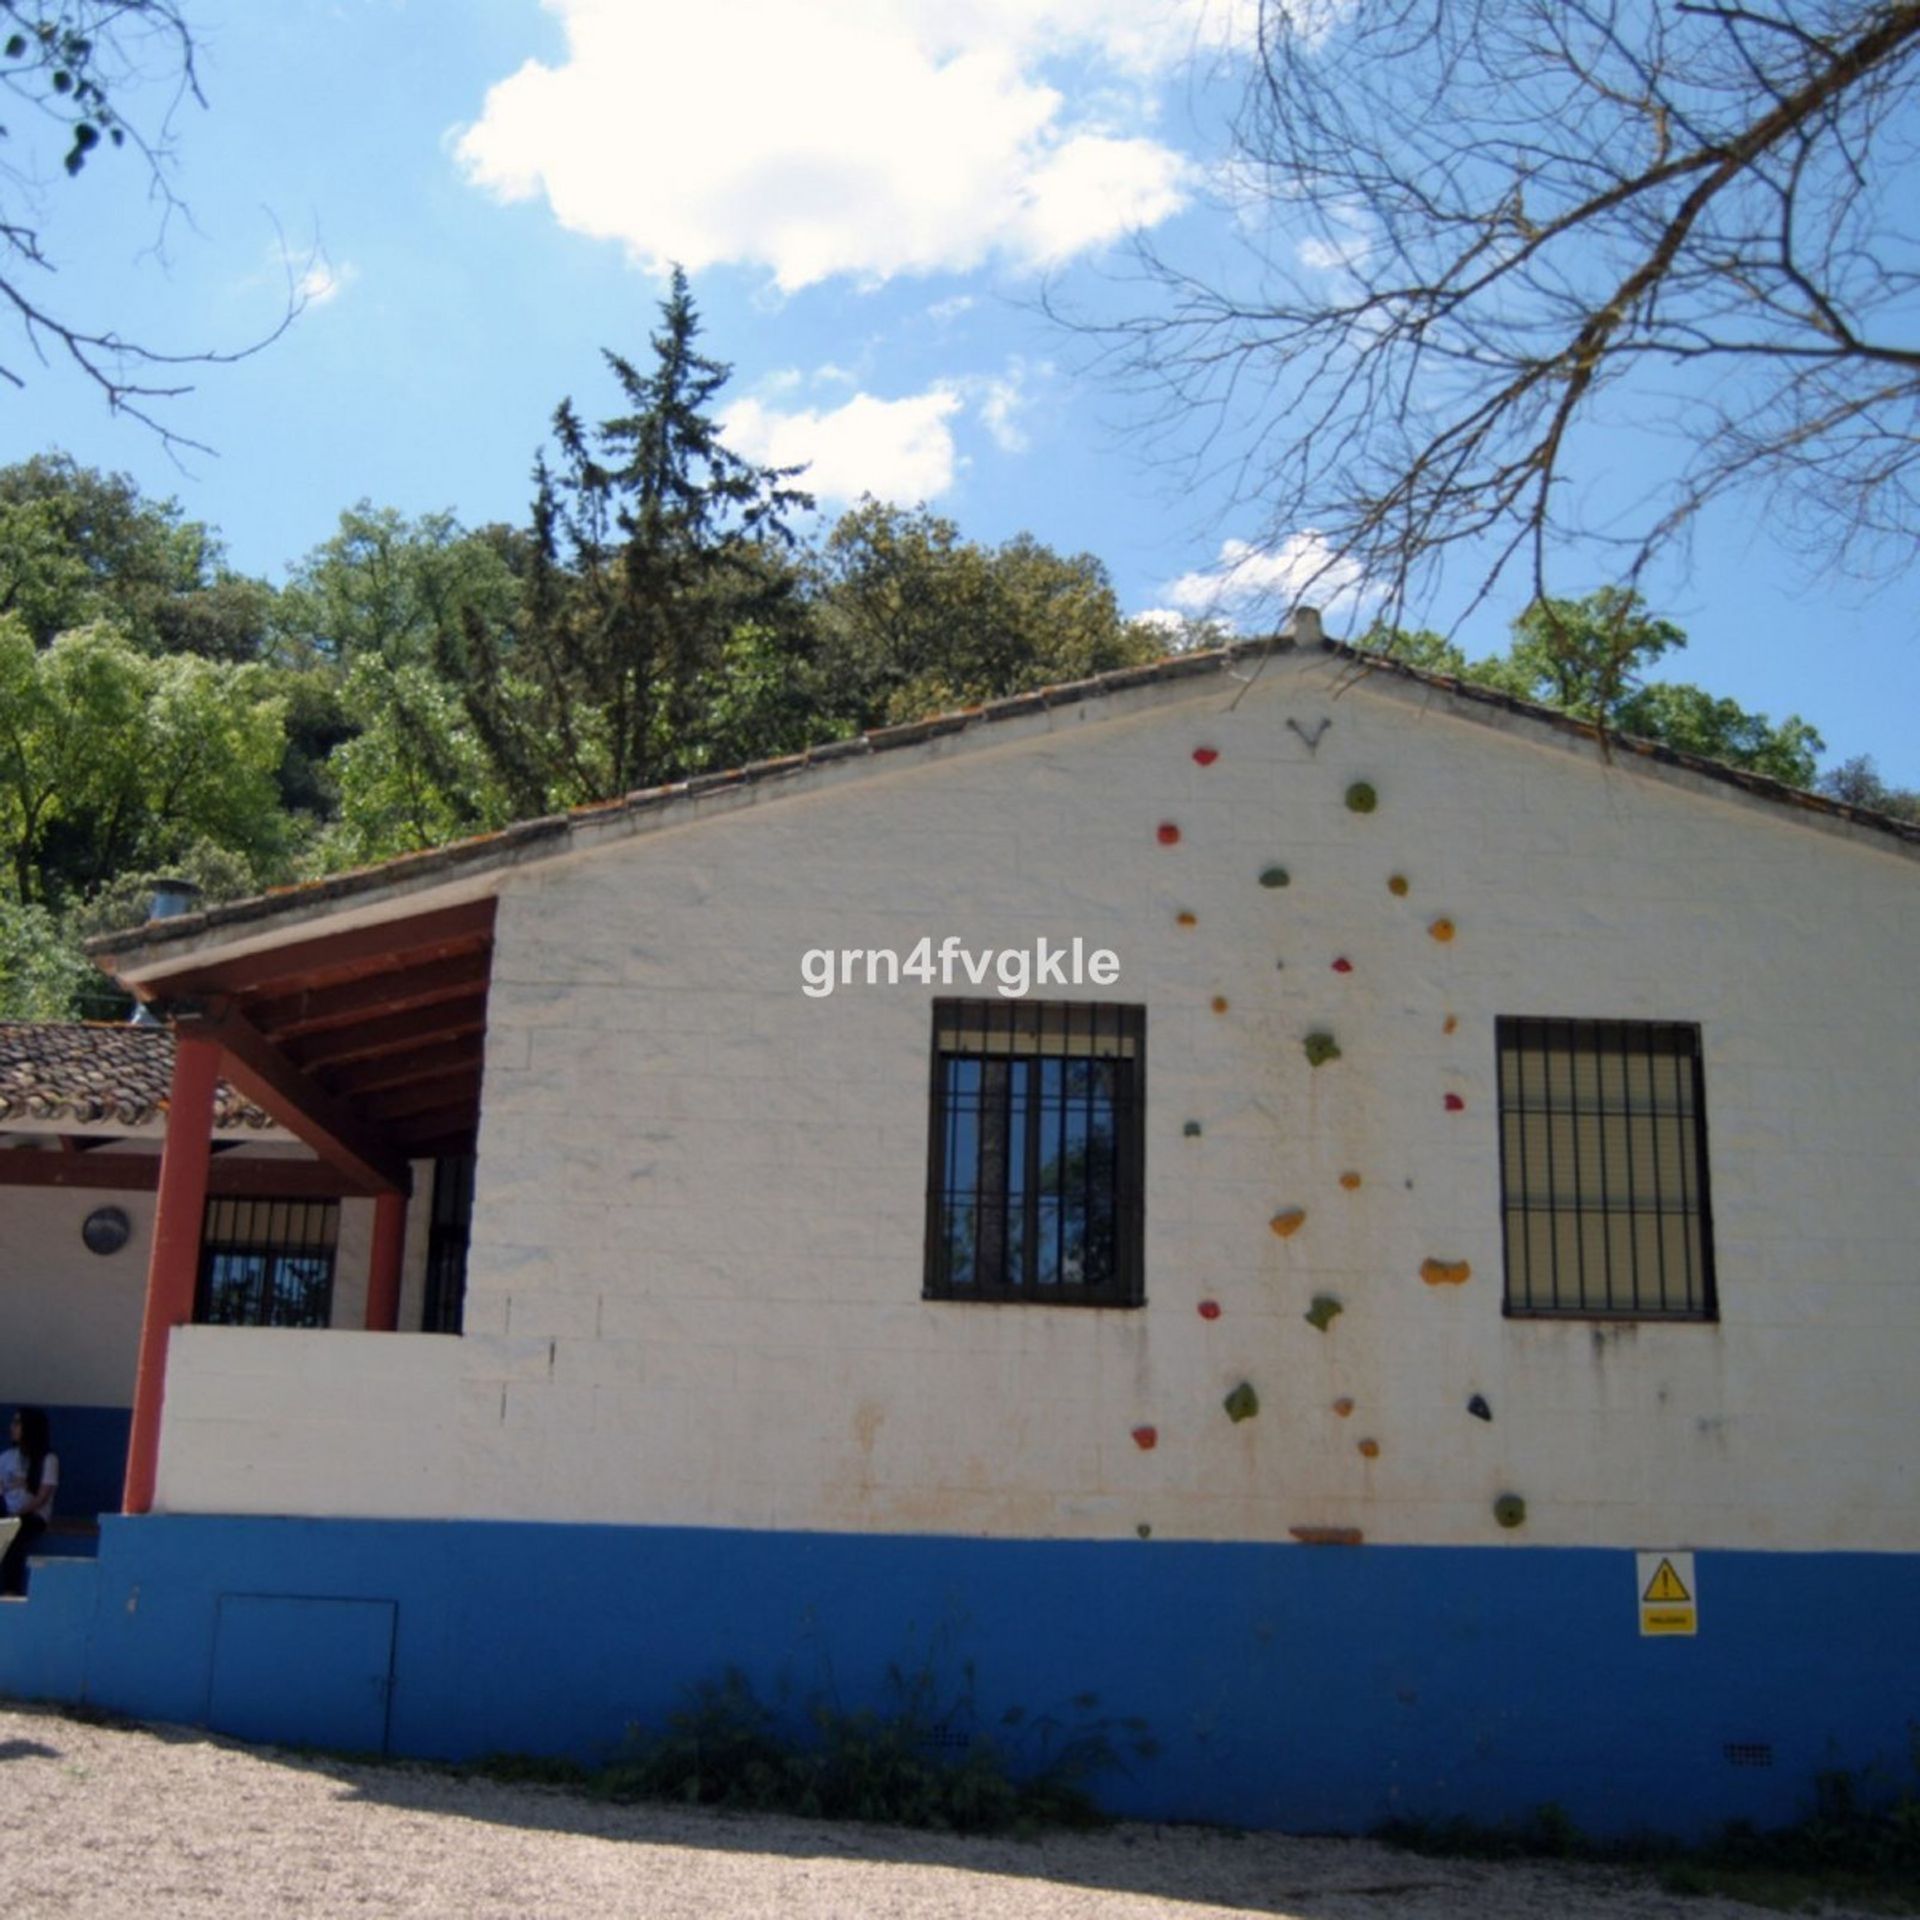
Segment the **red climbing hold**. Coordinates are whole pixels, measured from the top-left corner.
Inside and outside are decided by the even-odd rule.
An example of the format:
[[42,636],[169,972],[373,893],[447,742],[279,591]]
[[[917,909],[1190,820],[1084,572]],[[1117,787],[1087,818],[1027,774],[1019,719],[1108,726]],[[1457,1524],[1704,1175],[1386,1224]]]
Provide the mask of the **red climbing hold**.
[[1333,972],[1344,974],[1349,973],[1353,970],[1352,962],[1346,956],[1340,956],[1331,963]]
[[1466,1103],[1461,1095],[1449,1091],[1445,1096],[1444,1102],[1445,1110],[1449,1112],[1457,1112],[1464,1111]]
[[1141,1425],[1132,1429],[1132,1437],[1136,1445],[1143,1451],[1152,1450],[1157,1444],[1157,1428],[1151,1425]]
[[1170,846],[1178,843],[1180,839],[1180,829],[1175,823],[1167,822],[1158,826],[1157,835],[1160,844]]
[[1217,1320],[1220,1316],[1222,1310],[1218,1302],[1211,1299],[1200,1301],[1197,1310],[1201,1318],[1209,1321]]
[[1214,763],[1219,757],[1218,750],[1208,745],[1194,749],[1192,757],[1199,766],[1206,767]]

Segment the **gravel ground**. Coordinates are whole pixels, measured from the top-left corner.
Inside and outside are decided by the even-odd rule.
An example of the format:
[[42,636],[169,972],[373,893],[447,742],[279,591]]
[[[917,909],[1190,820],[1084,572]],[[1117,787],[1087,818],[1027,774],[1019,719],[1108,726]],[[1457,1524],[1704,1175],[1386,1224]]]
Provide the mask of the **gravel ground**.
[[694,1810],[608,1806],[552,1789],[502,1786],[406,1765],[368,1767],[251,1747],[185,1729],[94,1724],[34,1708],[0,1708],[0,1799],[7,1836],[9,1915],[166,1920],[170,1916],[462,1916],[462,1920],[556,1916],[810,1920],[815,1916],[886,1916],[890,1920],[1132,1920],[1253,1915],[1329,1920],[1418,1915],[1450,1920],[1637,1920],[1677,1914],[1692,1920],[1752,1920],[1754,1910],[1718,1900],[1675,1899],[1645,1879],[1609,1869],[1422,1859],[1362,1841],[1316,1840],[1131,1825],[1033,1842],[970,1839]]

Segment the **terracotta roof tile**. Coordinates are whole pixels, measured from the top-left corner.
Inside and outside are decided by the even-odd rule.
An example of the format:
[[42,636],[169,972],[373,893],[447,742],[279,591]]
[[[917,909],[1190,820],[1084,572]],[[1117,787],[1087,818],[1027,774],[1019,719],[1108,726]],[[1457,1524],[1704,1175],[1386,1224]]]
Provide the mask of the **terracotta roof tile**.
[[[20,1125],[40,1121],[122,1128],[144,1125],[166,1114],[174,1057],[174,1036],[167,1028],[97,1023],[0,1022],[0,1124]],[[215,1092],[215,1129],[264,1129],[272,1124],[270,1117],[221,1080]]]

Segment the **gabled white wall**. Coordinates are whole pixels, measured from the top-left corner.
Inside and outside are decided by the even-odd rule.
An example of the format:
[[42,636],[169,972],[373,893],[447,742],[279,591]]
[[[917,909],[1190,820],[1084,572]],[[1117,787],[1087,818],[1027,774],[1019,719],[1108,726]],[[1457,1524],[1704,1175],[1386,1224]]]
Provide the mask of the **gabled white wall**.
[[[979,732],[825,787],[509,875],[500,899],[466,1341],[403,1343],[353,1393],[353,1343],[194,1334],[178,1346],[162,1461],[162,1504],[197,1510],[427,1514],[989,1534],[1285,1539],[1293,1526],[1355,1526],[1378,1541],[1908,1548],[1920,1545],[1907,1412],[1920,1329],[1910,1155],[1919,1020],[1905,962],[1920,933],[1920,866],[1895,848],[1708,785],[1651,779],[1578,745],[1428,712],[1433,697],[1320,659],[1275,660],[1235,708],[1227,681],[1127,696]],[[1096,1313],[922,1302],[930,991],[916,986],[801,993],[806,948],[910,946],[952,932],[977,949],[1079,935],[1121,957],[1113,999],[1148,1007],[1146,1308]],[[1697,1021],[1704,1027],[1721,1323],[1616,1327],[1503,1320],[1493,1029],[1500,1013]],[[1260,1392],[1261,1415],[1234,1426],[1219,1403],[1242,1378]],[[1500,1533],[1489,1503],[1507,1489],[1527,1497],[1529,1525]],[[1424,1286],[1426,1256],[1472,1263],[1466,1286]],[[1300,1040],[1324,1025],[1345,1057],[1314,1072]],[[1300,1317],[1317,1291],[1346,1307],[1326,1335]],[[1381,796],[1366,818],[1342,804],[1357,777]],[[1267,1223],[1289,1205],[1308,1219],[1284,1242]],[[1285,891],[1258,886],[1269,862],[1292,871]]]

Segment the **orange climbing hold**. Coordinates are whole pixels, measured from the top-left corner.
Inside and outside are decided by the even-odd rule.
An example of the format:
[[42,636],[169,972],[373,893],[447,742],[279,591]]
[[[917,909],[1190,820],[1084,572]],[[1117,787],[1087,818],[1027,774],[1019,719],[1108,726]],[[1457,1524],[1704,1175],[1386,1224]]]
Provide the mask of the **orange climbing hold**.
[[1339,1177],[1339,1183],[1342,1188],[1348,1191],[1358,1190],[1362,1184],[1362,1176],[1359,1172],[1350,1170],[1342,1173]]
[[1456,930],[1454,922],[1449,918],[1443,916],[1434,920],[1430,925],[1428,931],[1434,940],[1441,943],[1449,943],[1455,938]]
[[1357,1442],[1357,1450],[1364,1457],[1369,1459],[1378,1458],[1380,1451],[1380,1446],[1377,1440],[1369,1437]]
[[1197,925],[1197,915],[1189,910],[1182,910],[1176,916],[1176,922],[1179,926],[1190,928]]
[[1458,1025],[1457,1016],[1448,1013],[1443,1023],[1443,1033],[1450,1036],[1456,1032]]
[[1270,1221],[1270,1228],[1277,1237],[1285,1238],[1290,1237],[1304,1224],[1305,1210],[1294,1206],[1276,1214]]
[[1338,1417],[1345,1418],[1349,1417],[1354,1409],[1355,1403],[1352,1398],[1343,1396],[1332,1403],[1332,1409]]
[[1227,1013],[1229,1006],[1229,1002],[1225,996],[1215,995],[1211,1001],[1211,1009],[1217,1015]]
[[1409,890],[1409,883],[1405,875],[1395,874],[1389,878],[1387,885],[1390,892],[1397,897],[1405,897]]
[[1429,1286],[1455,1285],[1464,1284],[1471,1276],[1471,1265],[1465,1261],[1445,1261],[1429,1258],[1423,1261],[1421,1268],[1421,1277]]

